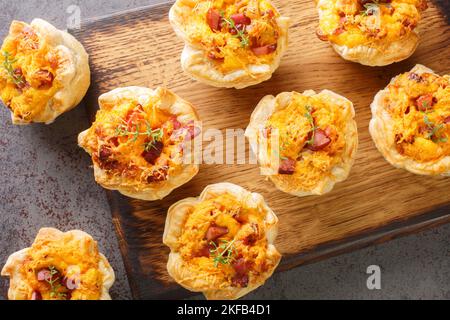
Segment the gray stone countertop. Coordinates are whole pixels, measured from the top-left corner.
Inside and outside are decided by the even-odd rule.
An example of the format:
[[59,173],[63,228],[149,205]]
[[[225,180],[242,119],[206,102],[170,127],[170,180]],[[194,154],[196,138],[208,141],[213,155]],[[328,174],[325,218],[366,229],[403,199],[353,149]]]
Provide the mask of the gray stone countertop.
[[[81,229],[92,234],[116,271],[117,280],[111,291],[112,297],[116,299],[130,299],[131,296],[105,193],[94,181],[88,156],[76,145],[77,134],[89,126],[83,105],[58,118],[51,126],[37,125],[21,127],[11,125],[9,110],[0,107],[0,219],[0,266],[4,264],[8,255],[31,244],[40,227],[51,226],[62,230]],[[273,276],[266,285],[247,297],[251,299],[422,299],[450,299],[450,225],[327,260]],[[13,19],[30,22],[34,17],[41,17],[62,29],[66,28],[67,8],[74,4],[80,6],[83,19],[165,1],[133,0],[92,0],[76,1],[44,0],[40,1],[26,0],[13,2],[0,0],[0,38],[4,38]],[[381,290],[368,290],[366,268],[371,265],[381,266]],[[5,299],[8,282],[4,277],[0,282],[0,299]]]

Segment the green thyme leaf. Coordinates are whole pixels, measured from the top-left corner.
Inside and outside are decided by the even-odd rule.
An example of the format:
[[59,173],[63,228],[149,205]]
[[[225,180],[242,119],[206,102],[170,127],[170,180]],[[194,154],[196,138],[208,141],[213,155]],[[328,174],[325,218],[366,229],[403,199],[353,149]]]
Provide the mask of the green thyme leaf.
[[312,115],[312,107],[310,106],[306,106],[307,111],[304,116],[307,118],[312,128],[311,133],[311,137],[307,142],[308,145],[313,145],[315,137],[315,132],[317,128],[316,128],[313,116]]
[[127,137],[131,138],[130,142],[136,142],[140,136],[147,136],[151,141],[146,142],[144,147],[147,152],[152,148],[155,147],[155,143],[162,140],[164,135],[164,130],[161,128],[153,130],[150,123],[147,121],[145,122],[146,130],[141,133],[141,125],[137,123],[133,130],[128,130],[128,126],[125,122],[121,124],[116,128],[115,133],[115,137]]
[[427,133],[426,138],[431,140],[436,143],[440,142],[444,143],[448,141],[448,138],[439,134],[440,130],[444,128],[444,124],[443,123],[439,124],[436,124],[430,120],[427,114],[424,114],[424,116],[423,120],[428,129]]
[[150,141],[148,141],[145,145],[145,151],[149,151],[153,148],[154,149],[156,149],[156,142],[162,141],[164,134],[164,130],[161,128],[153,130],[152,131],[150,127],[150,131],[149,135]]
[[50,272],[50,278],[45,280],[50,286],[50,297],[55,298],[55,297],[62,298],[66,298],[67,294],[58,290],[62,287],[59,281],[61,277],[54,277],[59,274],[59,271],[53,266],[49,266],[48,268]]
[[234,37],[239,39],[242,47],[247,47],[250,45],[250,41],[248,36],[245,33],[245,27],[244,30],[240,30],[235,24],[234,20],[230,18],[231,19],[226,18],[224,13],[222,10],[220,13],[223,20],[229,27],[230,29],[234,29],[236,31],[236,35],[234,35]]
[[25,81],[22,75],[14,73],[14,69],[13,64],[17,62],[17,60],[15,59],[11,59],[11,54],[7,51],[2,51],[2,54],[4,58],[3,66],[6,71],[11,79],[15,84],[20,86],[25,84]]
[[219,247],[215,242],[211,241],[210,245],[214,248],[210,249],[210,254],[213,258],[214,262],[214,266],[217,268],[220,264],[224,265],[228,265],[230,264],[235,260],[234,255],[236,250],[234,246],[235,240],[232,241],[222,240],[222,243]]

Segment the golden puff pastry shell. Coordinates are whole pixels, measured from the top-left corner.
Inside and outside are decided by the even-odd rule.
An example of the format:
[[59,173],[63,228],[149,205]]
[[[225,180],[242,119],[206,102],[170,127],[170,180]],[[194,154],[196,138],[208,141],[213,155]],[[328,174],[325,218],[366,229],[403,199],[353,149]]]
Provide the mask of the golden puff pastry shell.
[[[392,118],[386,110],[386,98],[389,94],[388,87],[377,93],[371,105],[372,117],[369,128],[370,133],[376,146],[386,160],[395,167],[405,169],[415,174],[424,175],[437,175],[450,176],[450,156],[446,156],[439,160],[434,162],[419,162],[412,159],[399,153],[395,146]],[[432,70],[418,63],[410,72],[420,75],[426,73],[435,74]],[[395,81],[397,77],[392,79],[391,83]]]
[[190,42],[184,30],[184,22],[182,18],[182,14],[190,10],[190,6],[185,4],[186,0],[177,0],[169,12],[169,18],[172,26],[178,37],[185,41],[185,45],[181,57],[181,64],[184,71],[195,80],[199,81],[212,86],[219,87],[242,89],[269,80],[280,65],[281,59],[288,47],[288,31],[290,22],[289,18],[281,16],[275,19],[280,29],[279,38],[277,42],[277,49],[274,54],[273,61],[269,64],[249,64],[245,68],[241,68],[225,73],[217,69],[207,56],[202,48]]
[[[20,300],[24,297],[30,297],[33,290],[28,283],[20,267],[29,259],[29,253],[32,248],[25,248],[9,256],[6,263],[1,272],[1,276],[6,276],[10,278],[10,286],[8,292],[8,300]],[[59,242],[63,243],[67,241],[73,244],[78,244],[80,251],[89,252],[97,251],[97,245],[90,235],[80,230],[72,230],[65,233],[53,228],[42,228],[38,233],[35,241]],[[99,253],[100,259],[98,263],[98,269],[102,276],[102,285],[99,300],[111,300],[109,291],[115,281],[115,274],[107,259],[103,254]]]
[[[81,43],[65,31],[59,30],[49,23],[41,19],[34,19],[29,26],[38,36],[41,44],[45,44],[57,57],[57,68],[55,72],[53,83],[57,85],[57,90],[49,99],[45,107],[30,119],[24,119],[16,115],[12,111],[12,120],[14,124],[23,125],[34,122],[50,124],[61,114],[70,110],[79,104],[88,90],[90,83],[90,71],[88,59],[88,55]],[[13,21],[10,28],[9,37],[13,39],[20,36],[23,28],[28,27],[24,22]],[[34,106],[26,106],[31,109]]]
[[[345,126],[345,147],[342,153],[342,161],[334,165],[331,169],[328,175],[322,177],[316,184],[314,188],[306,190],[297,186],[291,181],[290,176],[286,176],[270,173],[273,171],[262,171],[262,174],[267,175],[279,190],[295,196],[301,197],[313,195],[322,195],[331,191],[336,183],[346,180],[353,165],[358,145],[358,135],[356,121],[354,120],[355,114],[353,103],[344,97],[329,90],[324,90],[317,94],[312,90],[303,92],[302,96],[313,97],[317,97],[320,99],[327,99],[340,108],[340,111],[346,121]],[[268,153],[264,152],[258,152],[259,148],[259,138],[260,130],[265,127],[267,122],[273,114],[288,107],[295,92],[284,92],[275,97],[270,95],[263,98],[257,106],[251,116],[250,122],[246,130],[245,134],[248,139],[253,152],[257,152],[260,165],[265,164],[269,166],[271,161]]]
[[[116,190],[129,197],[149,201],[153,201],[163,199],[175,189],[188,182],[197,175],[200,167],[196,164],[182,164],[181,171],[162,182],[156,183],[144,183],[128,185],[127,180],[120,176],[113,176],[94,162],[94,175],[97,182],[103,187],[110,190]],[[157,97],[161,103],[157,106],[161,110],[183,119],[183,121],[198,121],[199,119],[194,107],[189,103],[167,89],[162,88],[152,89],[140,87],[126,87],[116,89],[104,94],[99,97],[99,106],[101,110],[108,111],[121,101],[126,100],[131,98],[143,105],[149,102],[152,98]],[[88,149],[90,129],[79,134],[78,141],[79,146],[85,149],[88,153],[92,155],[92,150]]]
[[[169,208],[166,220],[163,241],[171,250],[168,261],[167,268],[170,275],[178,284],[191,291],[196,292],[202,292],[208,300],[233,300],[238,299],[261,286],[270,278],[281,260],[281,255],[276,249],[274,244],[278,231],[278,219],[274,212],[269,208],[260,194],[252,193],[237,185],[230,183],[219,183],[206,187],[198,198],[187,198],[176,203]],[[187,266],[177,249],[178,240],[182,234],[184,224],[190,212],[195,205],[222,194],[230,194],[250,208],[263,208],[267,213],[264,221],[266,228],[265,236],[267,240],[267,259],[273,263],[273,267],[261,274],[255,279],[250,279],[249,286],[245,288],[229,287],[219,288],[220,284],[218,284],[214,275],[200,274]]]

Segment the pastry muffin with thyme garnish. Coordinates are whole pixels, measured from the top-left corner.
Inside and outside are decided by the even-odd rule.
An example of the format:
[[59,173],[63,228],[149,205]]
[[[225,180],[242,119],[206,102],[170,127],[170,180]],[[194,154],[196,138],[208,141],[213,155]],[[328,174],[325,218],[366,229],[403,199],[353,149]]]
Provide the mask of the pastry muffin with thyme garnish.
[[396,167],[405,169],[416,174],[450,176],[450,75],[440,76],[422,65],[416,65],[412,70],[394,78],[388,86],[377,94],[371,106],[372,112],[372,119],[370,123],[370,132],[377,147],[387,161]]
[[4,104],[10,109],[13,123],[18,124],[43,123],[50,124],[60,115],[78,105],[84,96],[90,84],[90,72],[87,53],[83,47],[74,37],[63,31],[57,29],[46,21],[39,19],[35,19],[29,24],[17,21],[12,22],[9,33],[3,43],[0,58],[0,97]]
[[182,68],[193,78],[213,86],[230,88],[234,87],[239,89],[260,83],[269,79],[278,67],[282,56],[288,46],[288,38],[289,18],[282,17],[272,3],[268,0],[232,0],[228,1],[216,0],[177,0],[171,9],[169,15],[172,26],[179,37],[185,41],[185,46],[181,58]]
[[406,59],[413,54],[419,44],[419,35],[417,31],[422,12],[427,9],[427,0],[422,0],[316,0],[320,19],[320,24],[316,34],[321,40],[330,42],[334,48],[344,59],[370,66],[385,66]]
[[173,205],[168,211],[164,234],[163,241],[171,250],[167,267],[169,273],[174,280],[186,289],[196,292],[203,292],[207,299],[237,299],[260,287],[271,276],[280,262],[281,256],[275,248],[274,243],[277,233],[278,220],[273,211],[269,208],[260,194],[250,192],[237,185],[226,183],[220,183],[206,187],[198,198],[187,198]]
[[114,272],[107,260],[98,250],[97,244],[89,234],[78,230],[69,231],[65,233],[53,228],[43,228],[39,232],[32,246],[12,254],[8,259],[0,275],[10,277],[10,285],[7,297],[11,300],[110,300],[109,290],[115,281]]
[[353,163],[358,143],[357,127],[354,118],[355,114],[353,104],[347,99],[329,90],[325,90],[317,94],[310,89],[302,94],[295,92],[288,92],[282,93],[277,96],[267,96],[262,99],[253,113],[246,134],[253,152],[257,155],[261,169],[261,174],[266,175],[275,185],[281,191],[297,196],[320,195],[331,191],[336,182],[344,181],[348,176]]
[[127,87],[114,90],[99,96],[99,109],[95,121],[91,128],[79,134],[79,145],[91,155],[94,166],[94,174],[97,182],[107,189],[116,190],[129,197],[150,201],[162,199],[175,189],[191,180],[198,173],[199,168],[192,157],[192,142],[200,133],[200,127],[194,123],[199,119],[193,106],[167,89],[159,88],[155,90],[139,87]]

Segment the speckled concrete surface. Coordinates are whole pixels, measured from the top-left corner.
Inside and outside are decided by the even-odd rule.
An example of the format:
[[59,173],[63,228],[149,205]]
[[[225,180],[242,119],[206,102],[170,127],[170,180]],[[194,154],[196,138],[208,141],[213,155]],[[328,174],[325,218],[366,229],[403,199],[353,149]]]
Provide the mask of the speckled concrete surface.
[[[88,127],[88,122],[82,105],[76,109],[61,117],[51,126],[16,127],[11,125],[9,113],[4,107],[0,109],[0,206],[0,261],[2,265],[9,254],[29,245],[40,227],[52,226],[65,230],[80,228],[92,234],[98,241],[101,249],[111,261],[118,279],[112,290],[113,299],[130,299],[130,293],[106,199],[104,192],[94,183],[88,157],[76,145],[76,134]],[[265,286],[248,296],[249,299],[407,299],[450,299],[450,226],[445,226],[437,229],[300,268],[274,276]],[[42,17],[61,28],[65,28],[66,8],[74,3],[81,7],[83,19],[162,1],[140,0],[104,0],[64,1],[50,0],[42,1],[26,0],[15,2],[0,0],[0,38],[4,37],[12,19],[28,21],[35,17]],[[382,268],[382,290],[371,291],[366,288],[366,267],[375,264]],[[5,299],[7,279],[0,279],[0,299]]]

